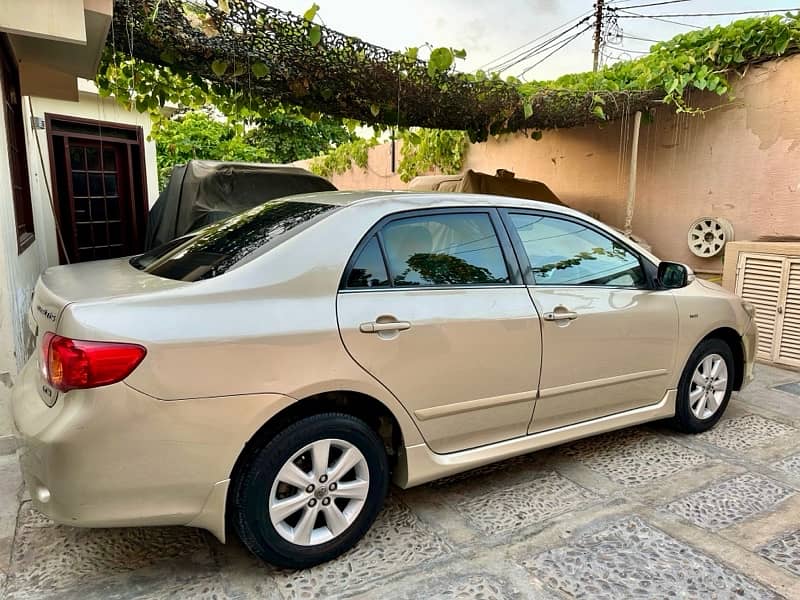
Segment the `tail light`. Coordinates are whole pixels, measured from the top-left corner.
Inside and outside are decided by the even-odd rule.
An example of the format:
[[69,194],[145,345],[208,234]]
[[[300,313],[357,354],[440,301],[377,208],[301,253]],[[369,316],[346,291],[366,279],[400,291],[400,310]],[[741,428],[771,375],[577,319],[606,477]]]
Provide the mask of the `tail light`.
[[66,392],[73,389],[87,389],[111,384],[121,381],[135,369],[146,355],[146,349],[138,344],[76,340],[50,333],[46,333],[43,338],[41,352],[41,365],[44,377],[52,387],[62,392]]

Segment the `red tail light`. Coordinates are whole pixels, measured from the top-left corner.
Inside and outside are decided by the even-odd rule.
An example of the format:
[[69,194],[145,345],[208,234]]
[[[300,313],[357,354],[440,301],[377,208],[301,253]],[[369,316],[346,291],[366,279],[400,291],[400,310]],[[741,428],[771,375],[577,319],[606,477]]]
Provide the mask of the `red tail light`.
[[116,383],[128,376],[139,364],[146,354],[146,349],[138,344],[76,340],[49,333],[45,333],[42,343],[42,365],[43,375],[52,387],[62,392],[66,392],[70,390],[92,388]]

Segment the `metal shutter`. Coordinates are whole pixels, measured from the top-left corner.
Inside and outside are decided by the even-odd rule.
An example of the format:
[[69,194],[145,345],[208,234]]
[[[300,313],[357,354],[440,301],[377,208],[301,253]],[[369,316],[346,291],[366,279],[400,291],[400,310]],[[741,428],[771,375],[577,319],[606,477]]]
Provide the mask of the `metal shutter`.
[[784,287],[783,285],[784,298],[780,312],[777,344],[775,350],[775,361],[793,365],[800,365],[800,260],[787,260]]
[[758,338],[757,357],[767,360],[773,360],[773,350],[776,337],[776,321],[782,288],[782,277],[785,259],[780,256],[760,254],[753,254],[741,253],[737,269],[736,294],[753,304],[756,308],[756,320],[758,327]]

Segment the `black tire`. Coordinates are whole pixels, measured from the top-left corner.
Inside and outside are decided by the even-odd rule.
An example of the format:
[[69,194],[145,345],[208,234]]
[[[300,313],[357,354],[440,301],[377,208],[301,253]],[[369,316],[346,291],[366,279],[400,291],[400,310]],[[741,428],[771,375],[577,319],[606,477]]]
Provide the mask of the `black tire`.
[[[676,402],[676,413],[671,422],[674,428],[686,433],[700,433],[711,429],[721,418],[729,402],[733,387],[735,368],[734,357],[732,351],[726,342],[717,338],[711,338],[705,340],[698,345],[689,357],[681,377],[678,388]],[[727,369],[727,384],[724,397],[717,410],[710,416],[702,419],[695,415],[691,409],[689,396],[693,374],[705,357],[716,354],[723,358]]]
[[[253,451],[239,470],[232,484],[230,517],[234,527],[243,544],[255,555],[265,561],[280,567],[296,569],[307,568],[334,559],[354,546],[368,530],[379,513],[386,495],[389,481],[389,470],[386,452],[381,439],[364,421],[350,415],[338,413],[326,413],[308,417],[295,422],[276,435],[261,448]],[[366,461],[369,472],[369,483],[367,496],[361,511],[349,527],[336,537],[326,542],[309,546],[295,544],[281,536],[270,520],[268,505],[273,483],[283,465],[296,453],[313,442],[330,438],[343,440],[357,447]]]

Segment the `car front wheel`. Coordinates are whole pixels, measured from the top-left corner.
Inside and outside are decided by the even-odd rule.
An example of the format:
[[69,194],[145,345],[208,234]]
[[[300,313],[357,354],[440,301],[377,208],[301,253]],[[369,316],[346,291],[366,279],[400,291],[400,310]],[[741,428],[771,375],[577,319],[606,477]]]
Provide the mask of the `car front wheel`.
[[674,423],[679,430],[689,433],[700,433],[713,427],[723,415],[731,396],[734,376],[734,359],[730,347],[723,340],[712,338],[700,343],[688,360],[679,384]]
[[381,439],[366,423],[350,415],[334,413],[311,416],[295,422],[254,453],[244,465],[233,483],[233,521],[239,537],[249,550],[267,562],[287,568],[305,568],[333,559],[351,548],[369,529],[382,506],[389,480],[387,457]]

